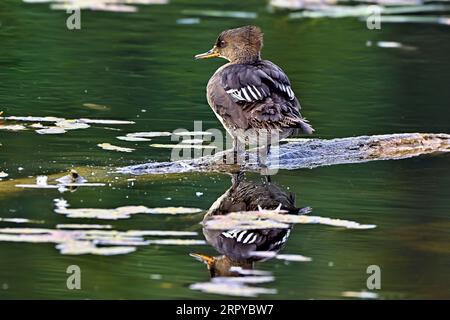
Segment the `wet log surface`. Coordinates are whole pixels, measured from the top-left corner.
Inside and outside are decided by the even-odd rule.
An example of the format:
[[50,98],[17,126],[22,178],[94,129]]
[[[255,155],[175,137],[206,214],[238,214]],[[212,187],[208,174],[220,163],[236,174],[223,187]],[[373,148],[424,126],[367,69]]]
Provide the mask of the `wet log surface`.
[[[326,140],[320,139],[300,139],[280,145],[279,149],[272,150],[266,163],[269,169],[280,169],[291,170],[305,168],[311,168],[341,164],[358,163],[379,160],[391,160],[408,158],[426,154],[450,151],[450,134],[406,133],[404,134],[395,134],[351,137]],[[117,172],[127,174],[139,175],[150,174],[172,174],[192,172],[219,171],[232,172],[242,170],[256,171],[260,169],[256,162],[256,153],[250,151],[248,160],[242,165],[225,164],[223,160],[226,155],[230,156],[230,151],[225,151],[211,156],[207,156],[195,159],[169,162],[153,162],[119,168]]]

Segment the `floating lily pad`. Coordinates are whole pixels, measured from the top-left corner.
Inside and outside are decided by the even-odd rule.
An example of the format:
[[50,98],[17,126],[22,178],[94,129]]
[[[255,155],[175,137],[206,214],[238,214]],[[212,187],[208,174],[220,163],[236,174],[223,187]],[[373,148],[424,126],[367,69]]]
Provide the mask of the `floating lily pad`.
[[126,152],[128,153],[133,151],[136,149],[131,148],[121,147],[113,145],[109,143],[100,143],[102,144],[97,144],[97,146],[105,150],[115,151],[122,152]]

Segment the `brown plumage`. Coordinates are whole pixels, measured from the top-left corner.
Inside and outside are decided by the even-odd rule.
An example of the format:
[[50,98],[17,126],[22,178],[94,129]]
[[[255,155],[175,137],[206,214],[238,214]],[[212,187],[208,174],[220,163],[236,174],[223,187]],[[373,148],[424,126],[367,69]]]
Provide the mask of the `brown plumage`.
[[[209,244],[213,246],[222,256],[215,257],[201,254],[190,254],[195,258],[207,264],[212,277],[217,276],[232,276],[237,274],[229,270],[231,266],[238,266],[244,269],[252,269],[254,262],[264,260],[264,258],[259,258],[252,255],[253,252],[267,252],[276,253],[281,250],[289,237],[291,229],[282,229],[228,230],[216,230],[203,228],[204,235]],[[295,206],[295,195],[285,191],[274,184],[267,182],[242,181],[243,175],[237,175],[232,186],[211,206],[204,218],[204,222],[209,220],[212,216],[221,215],[225,215],[231,212],[250,211],[256,211],[260,208],[269,209],[278,209],[285,210],[291,214],[300,214],[303,210]]]
[[300,114],[300,104],[293,91],[289,80],[283,70],[273,63],[267,60],[262,60],[260,53],[263,43],[263,37],[260,29],[255,26],[247,26],[235,29],[227,30],[220,34],[214,46],[209,52],[195,56],[199,59],[215,57],[226,58],[229,62],[218,69],[210,79],[207,86],[207,99],[209,104],[226,129],[234,138],[244,142],[246,137],[252,142],[266,129],[269,135],[279,135],[279,139],[300,133],[311,134],[314,130]]

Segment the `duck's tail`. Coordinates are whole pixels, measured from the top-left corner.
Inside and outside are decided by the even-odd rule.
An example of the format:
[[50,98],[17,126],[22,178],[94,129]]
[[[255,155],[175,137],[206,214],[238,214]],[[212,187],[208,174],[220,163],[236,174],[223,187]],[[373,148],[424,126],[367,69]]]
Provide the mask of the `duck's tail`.
[[315,131],[311,125],[310,125],[308,120],[304,118],[302,118],[299,122],[299,127],[301,131],[301,133],[306,134],[311,134]]

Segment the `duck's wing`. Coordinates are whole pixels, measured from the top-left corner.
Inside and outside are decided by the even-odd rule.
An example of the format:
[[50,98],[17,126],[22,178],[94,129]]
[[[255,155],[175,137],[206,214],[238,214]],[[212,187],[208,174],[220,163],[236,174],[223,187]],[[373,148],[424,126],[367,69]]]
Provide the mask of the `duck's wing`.
[[281,68],[269,61],[260,61],[253,64],[234,64],[229,66],[223,70],[221,78],[221,83],[226,93],[230,95],[234,102],[250,103],[264,100],[274,94],[283,96],[290,101],[296,100],[288,78]]
[[[260,251],[277,253],[283,246],[289,237],[291,230],[289,229],[263,229],[259,230],[234,230],[224,231],[217,237],[216,248],[221,253],[236,259],[247,259],[252,257],[252,252]],[[259,260],[256,257],[255,260]]]

